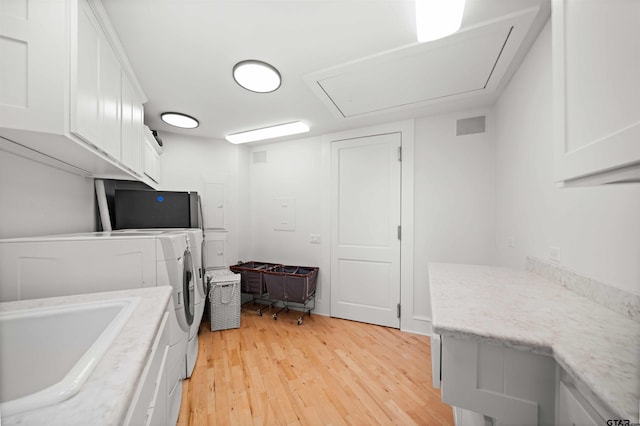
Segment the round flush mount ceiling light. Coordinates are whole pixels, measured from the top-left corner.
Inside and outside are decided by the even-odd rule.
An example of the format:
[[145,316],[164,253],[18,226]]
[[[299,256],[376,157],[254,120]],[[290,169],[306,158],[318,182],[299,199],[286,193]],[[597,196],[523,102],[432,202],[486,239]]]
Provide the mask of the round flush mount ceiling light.
[[244,88],[250,91],[261,93],[268,93],[277,90],[281,84],[281,78],[280,74],[276,68],[269,64],[258,60],[245,60],[236,64],[233,69],[233,76],[235,81]]
[[199,126],[198,120],[190,116],[181,113],[171,112],[166,112],[161,114],[161,119],[166,123],[172,126],[188,129],[192,129]]

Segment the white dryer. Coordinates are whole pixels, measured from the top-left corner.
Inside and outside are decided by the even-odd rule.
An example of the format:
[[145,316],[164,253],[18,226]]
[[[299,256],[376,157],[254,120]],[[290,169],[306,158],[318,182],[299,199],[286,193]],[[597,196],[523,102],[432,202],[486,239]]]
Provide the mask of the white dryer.
[[170,319],[170,344],[167,362],[168,394],[168,417],[172,424],[176,423],[180,407],[188,336],[193,319],[194,273],[188,239],[184,233],[132,233],[102,232],[0,240],[0,302],[18,300],[155,286],[170,285],[174,288],[172,299],[175,314]]
[[183,378],[187,378],[191,377],[198,355],[198,334],[205,307],[206,293],[206,281],[203,263],[204,257],[204,238],[203,231],[198,228],[165,228],[157,229],[146,229],[122,230],[113,231],[113,233],[123,233],[127,234],[146,233],[152,234],[169,233],[185,233],[189,239],[191,254],[193,265],[195,287],[193,301],[193,321],[191,325],[188,338],[186,359],[185,360],[185,369]]

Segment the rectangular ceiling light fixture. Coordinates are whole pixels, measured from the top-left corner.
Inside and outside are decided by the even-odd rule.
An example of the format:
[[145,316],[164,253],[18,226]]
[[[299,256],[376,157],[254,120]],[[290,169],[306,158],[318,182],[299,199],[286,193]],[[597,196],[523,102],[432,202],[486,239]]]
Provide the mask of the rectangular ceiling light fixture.
[[415,0],[416,26],[418,42],[426,42],[436,40],[447,36],[457,32],[460,28],[465,6],[465,0]]
[[226,140],[234,144],[238,144],[251,142],[279,137],[286,136],[308,132],[310,130],[309,126],[305,123],[298,121],[295,122],[268,127],[227,135]]

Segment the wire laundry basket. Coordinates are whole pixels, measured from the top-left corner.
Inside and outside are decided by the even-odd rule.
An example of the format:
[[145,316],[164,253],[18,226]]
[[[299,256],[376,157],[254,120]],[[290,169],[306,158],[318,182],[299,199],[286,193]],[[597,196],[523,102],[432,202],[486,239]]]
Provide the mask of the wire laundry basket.
[[[302,325],[304,313],[311,315],[311,310],[315,309],[315,297],[319,268],[315,267],[293,266],[279,265],[269,271],[264,272],[264,279],[269,296],[272,300],[276,300],[282,302],[283,308],[273,314],[273,318],[277,319],[279,313],[283,310],[289,311],[289,307],[292,303],[302,309],[302,314],[297,321],[298,325]],[[309,307],[310,301],[314,303]]]

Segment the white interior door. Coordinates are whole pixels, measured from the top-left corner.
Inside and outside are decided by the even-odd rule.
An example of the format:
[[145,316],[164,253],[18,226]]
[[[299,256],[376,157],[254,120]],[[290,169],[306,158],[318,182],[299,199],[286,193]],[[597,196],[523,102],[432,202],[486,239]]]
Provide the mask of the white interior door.
[[332,172],[331,305],[331,316],[399,328],[398,308],[400,299],[400,243],[399,236],[401,193],[401,165],[399,151],[401,144],[401,133],[393,133],[332,142]]

